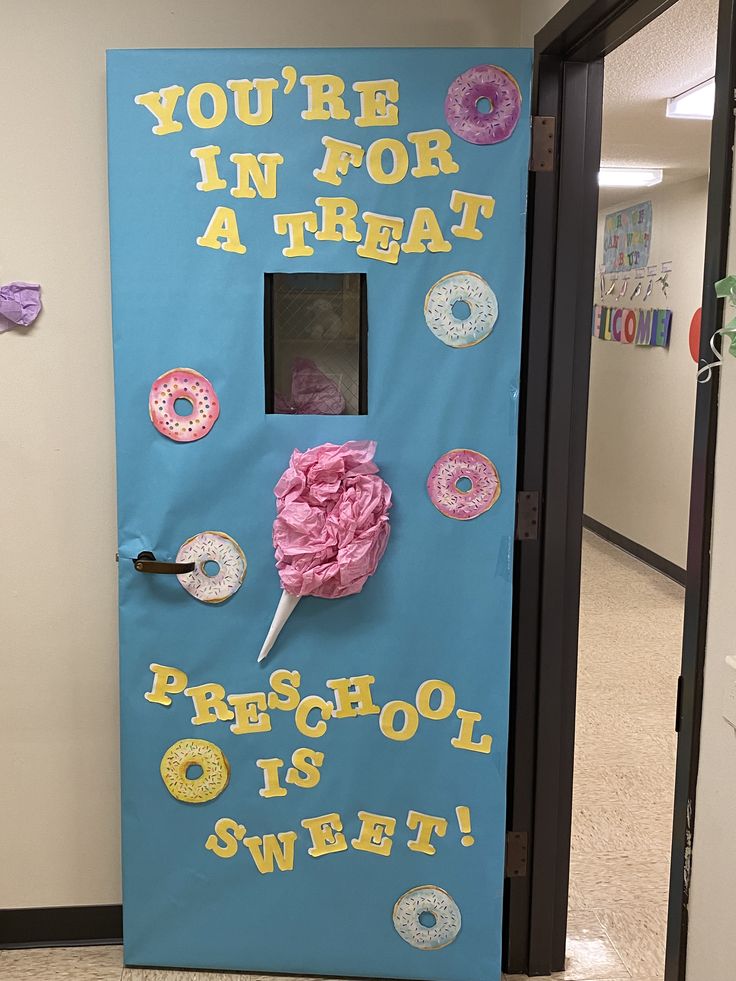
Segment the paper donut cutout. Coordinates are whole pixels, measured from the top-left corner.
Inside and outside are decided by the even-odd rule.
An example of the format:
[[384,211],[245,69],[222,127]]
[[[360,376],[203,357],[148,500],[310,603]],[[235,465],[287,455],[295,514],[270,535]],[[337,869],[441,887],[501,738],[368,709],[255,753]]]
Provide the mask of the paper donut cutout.
[[[247,560],[242,550],[236,541],[223,532],[213,531],[205,531],[185,541],[179,549],[176,559],[177,563],[195,562],[195,570],[177,576],[179,582],[190,595],[204,603],[217,604],[225,601],[239,589],[245,577],[247,568]],[[219,568],[211,574],[206,567],[206,563],[215,563]]]
[[[187,368],[174,368],[155,379],[149,394],[149,415],[154,426],[160,433],[177,442],[191,442],[202,438],[210,432],[219,415],[219,402],[213,386],[205,376],[195,370]],[[175,407],[176,400],[183,400],[191,405],[193,411],[186,415],[179,414]]]
[[[427,885],[413,888],[402,895],[396,903],[393,910],[393,924],[400,937],[408,944],[420,950],[438,950],[447,946],[455,940],[461,929],[461,916],[459,908],[450,895],[439,887]],[[423,914],[430,920],[430,926],[423,923],[421,919]]]
[[[448,275],[437,281],[427,293],[424,306],[425,321],[431,332],[446,345],[455,348],[466,348],[478,344],[491,334],[498,316],[498,304],[495,294],[487,282],[475,272],[460,271]],[[454,306],[459,303],[465,303],[470,310],[466,318],[456,316]]]
[[[427,482],[428,493],[432,503],[443,515],[458,520],[471,520],[488,511],[498,499],[501,490],[499,476],[493,463],[485,456],[477,451],[466,449],[454,449],[442,455],[432,467]],[[467,488],[460,486],[461,481],[469,483]]]
[[[511,136],[520,118],[522,98],[520,90],[514,76],[497,66],[485,64],[476,66],[459,75],[450,85],[445,102],[445,115],[448,125],[456,135],[468,142],[479,145],[490,145],[504,141]],[[481,107],[485,99],[490,108],[485,112]]]
[[[208,802],[219,796],[229,783],[230,765],[221,750],[211,742],[194,738],[179,740],[167,749],[161,760],[160,771],[164,784],[171,795],[179,801],[195,804]],[[202,772],[194,777],[187,776],[191,766],[198,766]]]

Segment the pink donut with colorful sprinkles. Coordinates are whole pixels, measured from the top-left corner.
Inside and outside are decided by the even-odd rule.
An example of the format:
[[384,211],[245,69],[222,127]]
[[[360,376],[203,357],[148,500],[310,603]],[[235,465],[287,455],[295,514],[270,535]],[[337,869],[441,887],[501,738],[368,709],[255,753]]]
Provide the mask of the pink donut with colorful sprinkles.
[[[479,145],[488,145],[502,142],[511,136],[520,118],[522,98],[518,84],[512,75],[497,66],[485,64],[476,66],[459,75],[450,86],[445,101],[445,116],[449,126],[456,135],[468,142]],[[488,103],[488,111],[483,111],[480,107],[484,100]]]
[[469,520],[477,517],[490,509],[499,497],[501,489],[498,474],[494,465],[487,457],[477,451],[466,449],[453,449],[439,458],[431,469],[427,482],[429,497],[435,507],[445,516],[458,520]]
[[[178,442],[191,442],[206,436],[211,430],[219,415],[219,401],[211,382],[200,373],[190,368],[175,368],[165,373],[155,380],[151,388],[149,398],[149,414],[155,428],[166,437]],[[180,398],[192,406],[191,413],[184,415],[176,411],[175,404]]]

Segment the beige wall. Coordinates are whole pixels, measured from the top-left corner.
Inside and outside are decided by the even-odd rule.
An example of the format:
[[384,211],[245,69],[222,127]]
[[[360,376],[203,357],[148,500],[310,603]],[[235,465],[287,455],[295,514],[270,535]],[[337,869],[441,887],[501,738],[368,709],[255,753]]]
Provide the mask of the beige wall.
[[[682,567],[686,565],[689,494],[697,369],[688,350],[689,323],[694,312],[701,304],[708,180],[703,178],[650,190],[601,210],[599,218],[597,267],[602,263],[603,217],[619,207],[649,199],[653,202],[651,265],[672,259],[671,285],[666,299],[658,286],[645,306],[667,307],[673,311],[670,349],[640,347],[592,338],[585,495],[585,514]],[[605,299],[605,305],[639,306],[639,301]],[[596,302],[600,302],[600,289],[596,278]],[[626,290],[630,296],[633,279]]]
[[[736,524],[733,519],[733,496],[736,483],[736,442],[731,435],[731,426],[736,416],[736,360],[726,354],[721,370],[712,537],[711,572],[700,754],[692,862],[687,969],[687,981],[709,981],[736,977],[736,931],[734,927],[736,902],[736,732],[722,717],[723,690],[734,684],[736,673],[725,664],[725,656],[736,654],[736,608],[732,597],[736,580]],[[732,204],[729,271],[736,272],[736,198]],[[727,320],[731,319],[735,311],[727,307]]]
[[3,560],[0,566],[0,671],[6,696],[0,726],[5,753],[0,812],[0,907],[115,903],[120,900],[119,863],[115,489],[107,216],[104,51],[116,47],[519,45],[520,9],[501,0],[372,0],[258,0],[99,0],[91,4],[85,0],[6,0],[3,5],[0,110],[5,135],[0,160],[0,284],[16,279],[42,283],[45,312],[31,331],[0,335]]

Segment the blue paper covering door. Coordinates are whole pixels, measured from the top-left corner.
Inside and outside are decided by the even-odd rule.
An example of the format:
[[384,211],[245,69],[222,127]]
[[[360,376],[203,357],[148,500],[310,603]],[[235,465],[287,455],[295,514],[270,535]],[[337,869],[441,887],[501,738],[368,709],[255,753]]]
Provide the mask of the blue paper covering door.
[[[109,161],[119,505],[120,653],[125,960],[129,964],[316,975],[491,981],[500,976],[517,420],[529,125],[530,53],[524,49],[175,50],[115,51],[108,53]],[[375,573],[356,596],[302,599],[264,662],[256,660],[281,592],[272,543],[276,485],[294,450],[350,441],[376,440],[375,462],[392,492],[391,536]],[[236,589],[224,602],[202,602],[174,576],[136,572],[133,559],[148,551],[164,563],[188,556],[204,532],[215,532]],[[200,767],[185,754],[205,744]],[[343,341],[350,364],[335,367]],[[168,401],[178,392],[186,395],[183,410]],[[302,326],[309,339],[288,347]]]

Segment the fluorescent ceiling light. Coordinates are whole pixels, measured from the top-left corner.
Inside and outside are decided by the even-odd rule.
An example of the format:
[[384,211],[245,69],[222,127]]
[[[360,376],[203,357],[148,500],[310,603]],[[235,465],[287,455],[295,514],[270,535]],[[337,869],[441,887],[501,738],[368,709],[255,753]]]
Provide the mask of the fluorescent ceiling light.
[[667,99],[666,116],[672,118],[699,119],[712,119],[714,111],[715,87],[715,79],[711,78],[695,86],[676,96]]
[[600,187],[649,187],[661,183],[663,176],[662,168],[612,168],[604,167],[599,170],[598,181]]

